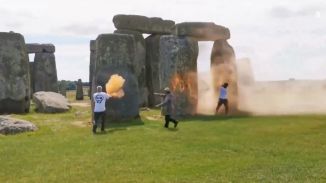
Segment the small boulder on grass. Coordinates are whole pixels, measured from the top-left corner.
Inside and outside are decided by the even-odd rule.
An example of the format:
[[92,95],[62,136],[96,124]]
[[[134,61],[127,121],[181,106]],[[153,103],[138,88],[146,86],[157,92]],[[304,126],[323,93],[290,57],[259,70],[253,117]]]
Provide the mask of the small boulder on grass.
[[5,135],[21,133],[31,131],[36,131],[38,128],[32,123],[27,121],[21,120],[5,117],[0,117],[0,134],[4,134]]
[[68,111],[70,108],[70,106],[67,99],[62,95],[58,93],[52,92],[47,92],[41,91],[33,94],[33,102],[35,103],[36,111],[42,113],[60,113]]

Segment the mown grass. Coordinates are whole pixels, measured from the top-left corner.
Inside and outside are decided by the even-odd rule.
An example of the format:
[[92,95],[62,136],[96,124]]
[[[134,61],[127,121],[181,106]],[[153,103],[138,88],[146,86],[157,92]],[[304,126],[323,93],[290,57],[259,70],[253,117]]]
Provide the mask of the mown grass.
[[161,119],[155,120],[159,114],[158,110],[142,111],[142,121],[136,121],[109,125],[106,133],[95,135],[91,133],[89,123],[91,114],[88,107],[82,107],[74,106],[70,112],[63,114],[40,114],[33,112],[26,115],[13,115],[16,117],[34,122],[40,129],[36,132],[10,136],[0,136],[0,182],[144,182],[289,182],[326,182],[326,116],[290,116],[268,117],[197,117],[182,121],[177,129],[163,129]]

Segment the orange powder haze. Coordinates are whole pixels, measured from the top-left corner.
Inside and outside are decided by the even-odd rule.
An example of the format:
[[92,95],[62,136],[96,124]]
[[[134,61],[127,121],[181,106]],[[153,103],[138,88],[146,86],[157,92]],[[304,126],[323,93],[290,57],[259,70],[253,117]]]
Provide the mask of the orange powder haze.
[[106,84],[106,92],[110,95],[114,97],[120,98],[124,96],[124,92],[122,88],[123,88],[125,81],[125,79],[121,76],[117,74],[113,75],[112,75]]

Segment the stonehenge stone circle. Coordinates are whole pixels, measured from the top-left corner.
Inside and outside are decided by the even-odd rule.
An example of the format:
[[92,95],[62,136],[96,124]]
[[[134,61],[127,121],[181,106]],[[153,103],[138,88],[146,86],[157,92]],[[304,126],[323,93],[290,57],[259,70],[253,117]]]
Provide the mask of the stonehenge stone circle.
[[[165,87],[169,86],[176,97],[174,103],[176,111],[175,115],[182,117],[196,114],[198,96],[197,73],[198,41],[215,41],[211,56],[211,67],[213,78],[214,86],[217,90],[221,82],[229,82],[230,86],[230,107],[235,109],[233,112],[237,110],[237,76],[234,51],[227,41],[230,37],[230,33],[229,29],[211,22],[185,22],[177,24],[173,21],[136,15],[124,15],[120,14],[113,17],[113,22],[116,29],[113,34],[105,34],[99,35],[96,41],[91,41],[90,46],[91,53],[90,60],[90,73],[89,80],[91,84],[92,94],[97,85],[101,85],[104,87],[109,78],[113,74],[121,74],[126,80],[125,90],[126,94],[122,99],[111,99],[112,106],[108,105],[107,114],[113,116],[117,119],[126,119],[138,116],[140,110],[133,104],[137,100],[139,106],[145,106],[152,107],[163,99],[159,96],[154,95],[155,92],[160,92]],[[130,98],[128,108],[124,107],[127,102],[126,98]],[[144,39],[143,34],[151,34]],[[130,97],[137,95],[137,97]]]
[[76,95],[76,100],[83,100],[84,98],[83,88],[83,84],[81,79],[78,79],[77,83],[76,86],[77,84]]
[[161,89],[169,86],[174,96],[174,100],[173,100],[175,116],[184,116],[195,115],[197,108],[197,101],[198,97],[197,90],[197,69],[198,45],[197,41],[189,37],[181,37],[170,35],[166,36],[162,36],[160,39],[159,60],[160,66],[160,74],[159,76]]
[[125,95],[119,99],[111,98],[107,106],[106,111],[108,117],[105,121],[123,120],[132,119],[139,116],[139,107],[138,80],[135,74],[135,69],[134,65],[135,59],[136,45],[134,36],[130,35],[122,34],[102,34],[97,37],[96,42],[96,58],[93,87],[99,85],[101,85],[105,90],[105,85],[109,79],[113,74],[118,74],[123,77],[126,81],[123,88]]
[[26,49],[25,44],[24,38],[21,34],[15,33],[10,33],[0,32],[0,113],[24,113],[29,111],[30,101],[30,85],[29,60]]
[[142,107],[148,106],[148,91],[146,81],[146,54],[146,49],[145,40],[142,34],[136,31],[121,30],[117,30],[113,33],[124,34],[133,35],[135,39],[136,47],[135,58],[134,65],[135,73],[137,77],[138,81],[139,93],[139,106]]
[[55,57],[54,53],[43,52],[41,53],[35,53],[34,66],[33,72],[34,92],[43,91],[49,91],[58,92],[58,86],[57,81],[58,83],[57,77],[57,73],[56,66]]
[[149,34],[171,34],[172,32],[173,27],[175,24],[175,22],[170,20],[164,20],[160,18],[155,17],[153,18],[149,18],[144,16],[136,15],[115,15],[113,19],[114,26],[119,30],[120,29],[131,30]]
[[209,22],[186,22],[182,23],[176,24],[173,31],[175,35],[180,36],[188,36],[196,38],[199,41],[209,41],[222,40],[226,40],[230,38],[230,32],[228,28]]

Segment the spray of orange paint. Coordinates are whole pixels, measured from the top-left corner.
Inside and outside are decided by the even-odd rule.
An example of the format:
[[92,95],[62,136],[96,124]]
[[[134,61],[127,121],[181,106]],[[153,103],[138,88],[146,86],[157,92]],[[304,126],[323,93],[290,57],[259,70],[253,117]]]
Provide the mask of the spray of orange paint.
[[106,84],[106,92],[113,97],[120,98],[124,96],[124,92],[122,88],[123,88],[125,81],[125,79],[121,76],[117,74],[113,74],[115,75],[112,75]]

